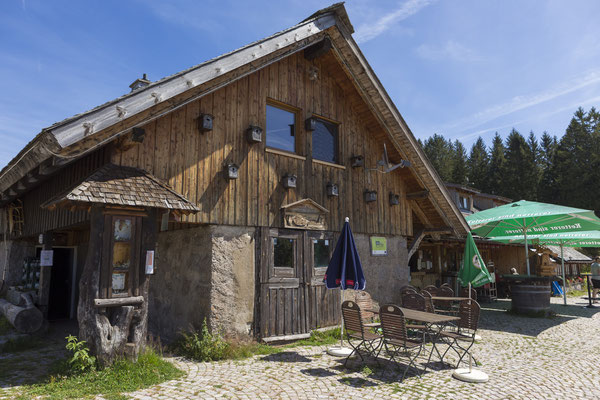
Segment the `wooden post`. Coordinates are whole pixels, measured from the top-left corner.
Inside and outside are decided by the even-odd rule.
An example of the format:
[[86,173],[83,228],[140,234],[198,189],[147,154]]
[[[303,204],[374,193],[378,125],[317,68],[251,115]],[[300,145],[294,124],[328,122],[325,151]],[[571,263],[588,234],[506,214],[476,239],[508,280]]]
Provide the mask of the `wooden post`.
[[151,210],[142,221],[142,256],[137,269],[140,284],[137,289],[139,294],[145,300],[137,305],[126,305],[107,308],[96,306],[95,300],[100,298],[100,283],[102,263],[103,249],[110,244],[104,242],[104,230],[113,228],[105,225],[105,219],[101,207],[96,207],[91,208],[90,223],[90,239],[87,257],[80,282],[80,291],[78,311],[79,333],[80,338],[88,343],[90,349],[97,358],[99,363],[104,366],[112,364],[118,357],[123,355],[136,359],[140,352],[145,347],[147,332],[148,299],[149,279],[144,270],[145,262],[145,255],[147,250],[154,250],[156,242],[157,229],[156,218],[156,210]]

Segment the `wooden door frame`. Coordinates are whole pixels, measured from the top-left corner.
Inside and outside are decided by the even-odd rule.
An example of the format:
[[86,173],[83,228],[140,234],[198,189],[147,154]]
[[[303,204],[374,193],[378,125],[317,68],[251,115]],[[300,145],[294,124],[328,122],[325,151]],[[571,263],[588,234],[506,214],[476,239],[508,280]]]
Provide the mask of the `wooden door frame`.
[[[73,251],[72,257],[73,257],[70,268],[71,268],[71,277],[72,281],[70,290],[71,290],[69,302],[69,319],[73,319],[76,315],[76,308],[75,293],[77,286],[77,280],[76,282],[77,274],[77,246],[52,246],[52,248],[72,249]],[[43,249],[43,245],[35,245],[36,253],[38,249]],[[49,306],[50,299],[48,299],[48,304]]]

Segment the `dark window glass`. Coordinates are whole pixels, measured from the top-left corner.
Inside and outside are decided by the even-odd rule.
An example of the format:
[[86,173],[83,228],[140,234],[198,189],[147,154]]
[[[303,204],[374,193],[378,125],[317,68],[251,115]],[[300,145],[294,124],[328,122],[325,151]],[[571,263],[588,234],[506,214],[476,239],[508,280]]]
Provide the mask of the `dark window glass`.
[[266,144],[267,146],[291,152],[295,152],[295,115],[293,112],[287,111],[267,104],[266,119]]
[[338,163],[338,125],[321,120],[317,120],[316,127],[312,134],[312,155],[314,159],[334,163]]
[[274,266],[282,268],[294,268],[293,257],[294,240],[285,238],[273,238],[274,260]]
[[327,267],[329,263],[330,257],[329,258],[330,252],[330,240],[326,239],[313,239],[314,261],[314,267],[318,268],[323,267]]

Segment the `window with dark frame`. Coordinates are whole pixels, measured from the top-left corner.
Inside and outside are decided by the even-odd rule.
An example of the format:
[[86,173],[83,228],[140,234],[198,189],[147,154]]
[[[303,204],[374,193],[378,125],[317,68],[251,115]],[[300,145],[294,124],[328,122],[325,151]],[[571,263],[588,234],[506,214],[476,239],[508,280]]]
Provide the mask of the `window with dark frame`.
[[273,252],[274,267],[279,268],[294,268],[294,249],[295,241],[294,239],[284,238],[279,237],[277,238],[272,238],[273,244]]
[[328,239],[313,239],[313,266],[316,268],[327,268],[329,263],[331,250],[331,241]]
[[312,133],[312,153],[313,159],[337,164],[339,162],[338,145],[338,125],[331,122],[316,118],[316,125],[315,129]]
[[269,147],[295,153],[296,151],[296,133],[296,112],[282,108],[271,104],[267,104],[266,109],[266,146]]

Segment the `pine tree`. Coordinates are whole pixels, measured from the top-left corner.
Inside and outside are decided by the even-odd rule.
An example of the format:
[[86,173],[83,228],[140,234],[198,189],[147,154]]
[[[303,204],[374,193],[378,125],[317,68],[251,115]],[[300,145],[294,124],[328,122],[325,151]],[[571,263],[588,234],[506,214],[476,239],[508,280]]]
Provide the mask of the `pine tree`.
[[552,168],[554,161],[554,156],[557,145],[557,140],[556,136],[551,136],[545,131],[542,136],[540,142],[539,167],[541,171],[541,177],[538,186],[538,201],[553,203],[556,201],[554,198],[555,183],[554,172]]
[[452,181],[453,166],[454,160],[453,153],[454,155],[452,143],[449,139],[448,141],[441,135],[435,134],[426,140],[423,146],[424,151],[435,169],[436,169],[441,178],[444,182],[448,182]]
[[485,144],[482,138],[480,136],[472,146],[467,164],[467,172],[469,183],[469,185],[480,190],[487,190],[489,183],[488,173],[490,160]]
[[488,193],[497,195],[508,196],[504,193],[503,186],[504,182],[502,174],[504,169],[504,165],[506,162],[504,152],[505,154],[505,148],[502,139],[498,133],[496,132],[492,142],[490,153],[489,170],[488,174],[487,187],[481,189]]
[[453,147],[454,154],[453,157],[454,161],[453,163],[452,178],[452,182],[458,184],[464,185],[468,184],[467,171],[467,154],[466,150],[463,145],[459,140],[455,140]]
[[537,201],[538,199],[538,188],[542,172],[539,163],[541,150],[538,144],[535,134],[531,131],[527,141],[527,157],[524,165],[525,169],[524,173],[526,190],[528,200]]

